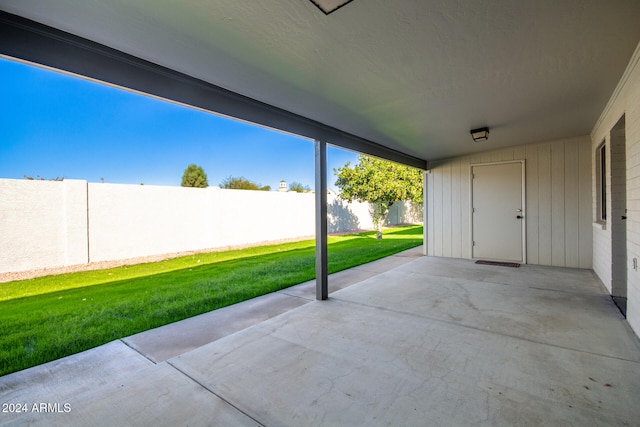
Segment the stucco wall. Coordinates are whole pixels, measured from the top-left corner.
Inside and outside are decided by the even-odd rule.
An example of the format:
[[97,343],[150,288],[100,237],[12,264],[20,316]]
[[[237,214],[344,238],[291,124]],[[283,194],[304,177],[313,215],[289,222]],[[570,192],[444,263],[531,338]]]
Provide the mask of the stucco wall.
[[523,145],[433,163],[427,176],[428,224],[427,250],[429,255],[462,258],[471,258],[472,233],[470,224],[471,208],[471,184],[470,175],[471,165],[512,160],[525,160],[526,210],[526,245],[527,263],[567,267],[592,268],[591,207],[591,172],[590,139],[586,136],[544,143]]
[[215,241],[221,246],[235,245],[240,238],[242,244],[248,244],[314,235],[314,207],[315,200],[313,194],[308,194],[237,190],[224,190],[214,189],[217,197],[214,206],[216,228]]
[[[11,272],[190,251],[260,243],[313,236],[315,232],[315,199],[312,193],[288,193],[221,189],[214,187],[203,189],[172,187],[89,183],[76,180],[65,180],[61,182],[0,179],[0,273]],[[329,233],[372,228],[368,204],[355,202],[349,204],[334,196],[328,196],[328,225]],[[389,224],[420,222],[422,213],[400,203],[393,206],[389,216]]]
[[46,266],[78,264],[87,262],[87,245],[86,182],[67,180],[61,182],[49,181],[32,181],[0,180],[0,272],[25,270],[33,268],[34,262]]
[[[634,270],[633,265],[634,257],[640,264],[640,44],[639,44],[626,70],[603,113],[595,125],[591,135],[591,148],[594,159],[596,148],[605,140],[607,153],[607,208],[610,215],[605,224],[595,224],[596,214],[596,168],[593,169],[593,189],[594,199],[593,210],[594,271],[610,291],[616,285],[612,283],[614,275],[613,266],[620,264],[620,259],[613,259],[612,255],[615,242],[612,222],[620,213],[612,203],[612,192],[616,192],[612,185],[612,178],[624,167],[626,171],[626,206],[627,210],[626,231],[626,262],[621,267],[626,270],[627,294],[627,320],[637,334],[640,335],[640,268]],[[612,132],[623,116],[626,159],[625,165],[611,164],[611,150]]]
[[93,184],[89,185],[88,213],[89,221],[89,249],[90,261],[100,261],[131,258],[149,255],[202,249],[210,246],[213,241],[213,226],[215,222],[212,193],[211,189],[131,185]]

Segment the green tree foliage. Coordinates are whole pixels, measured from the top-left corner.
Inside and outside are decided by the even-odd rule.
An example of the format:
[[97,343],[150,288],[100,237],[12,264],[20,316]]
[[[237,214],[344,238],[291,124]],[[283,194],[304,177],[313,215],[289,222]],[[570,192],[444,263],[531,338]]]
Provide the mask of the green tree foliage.
[[377,230],[377,238],[382,240],[382,228],[390,208],[395,202],[404,201],[422,202],[422,189],[423,177],[422,172],[418,169],[360,154],[357,164],[352,167],[348,161],[343,167],[334,170],[338,178],[335,184],[340,188],[340,197],[349,202],[356,200],[360,202],[369,202],[371,206],[371,215],[373,223]]
[[293,191],[295,192],[302,193],[311,191],[309,187],[310,186],[303,186],[301,183],[297,182],[292,182],[289,186],[289,191]]
[[220,183],[220,188],[231,189],[253,190],[268,191],[272,190],[270,186],[263,186],[247,179],[243,177],[232,177],[230,176]]
[[198,166],[194,164],[190,164],[185,170],[182,179],[182,187],[191,187],[204,188],[208,187],[207,176],[202,167]]

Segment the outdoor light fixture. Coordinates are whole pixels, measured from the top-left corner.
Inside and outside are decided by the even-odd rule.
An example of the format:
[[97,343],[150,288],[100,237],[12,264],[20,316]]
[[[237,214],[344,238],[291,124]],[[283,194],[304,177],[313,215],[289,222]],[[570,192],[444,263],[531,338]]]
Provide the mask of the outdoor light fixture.
[[472,137],[475,143],[476,142],[484,141],[488,140],[489,131],[488,127],[485,127],[476,129],[470,131]]
[[312,3],[317,7],[324,13],[328,15],[338,9],[350,2],[353,0],[311,0]]

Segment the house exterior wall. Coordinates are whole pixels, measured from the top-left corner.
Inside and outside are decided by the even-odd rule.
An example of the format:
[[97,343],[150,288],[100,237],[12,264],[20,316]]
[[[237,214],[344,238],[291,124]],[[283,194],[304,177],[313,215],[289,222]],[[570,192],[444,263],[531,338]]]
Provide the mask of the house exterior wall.
[[[607,158],[607,210],[612,213],[604,224],[596,222],[596,205],[594,196],[593,213],[594,270],[610,292],[612,288],[613,265],[618,263],[612,257],[612,249],[614,237],[611,225],[611,216],[618,213],[619,207],[612,204],[612,194],[615,190],[612,185],[612,181],[622,168],[626,168],[626,190],[627,226],[626,241],[627,312],[627,320],[636,333],[640,336],[640,272],[633,268],[633,259],[640,260],[640,43],[610,100],[591,133],[592,155],[595,156],[596,148],[604,141],[606,142]],[[624,165],[611,163],[612,130],[624,115],[625,125],[624,131],[625,137],[626,161]],[[596,195],[596,168],[593,172],[593,194]]]
[[[315,234],[315,196],[311,193],[276,192],[233,190],[210,187],[205,189],[176,187],[89,183],[77,180],[66,180],[59,182],[0,179],[0,273],[83,264],[90,262],[107,261],[255,244],[310,237]],[[339,232],[373,228],[367,203],[348,203],[331,194],[328,199],[328,232]],[[387,225],[421,221],[422,215],[409,203],[397,203],[392,206]]]
[[586,136],[556,141],[518,146],[436,162],[430,165],[427,181],[427,251],[429,255],[460,258],[471,258],[471,182],[470,175],[471,165],[514,160],[525,160],[526,206],[525,210],[527,263],[553,266],[591,268],[592,263],[591,210],[591,166],[590,139]]

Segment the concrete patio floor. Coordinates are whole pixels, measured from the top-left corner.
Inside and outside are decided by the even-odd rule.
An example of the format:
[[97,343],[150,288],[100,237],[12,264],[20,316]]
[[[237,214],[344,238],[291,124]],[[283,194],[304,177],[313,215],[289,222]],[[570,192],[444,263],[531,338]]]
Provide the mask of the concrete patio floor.
[[[395,426],[482,425],[638,425],[640,415],[640,343],[592,271],[524,265],[518,268],[477,265],[468,260],[421,257],[419,248],[331,276],[329,301],[314,301],[314,283],[307,283],[250,301],[110,343],[88,351],[0,378],[0,403],[27,403],[28,413],[0,412],[0,425],[79,425],[200,426],[216,425],[315,426],[391,425]],[[33,413],[33,404],[49,404],[41,407],[55,412]]]

